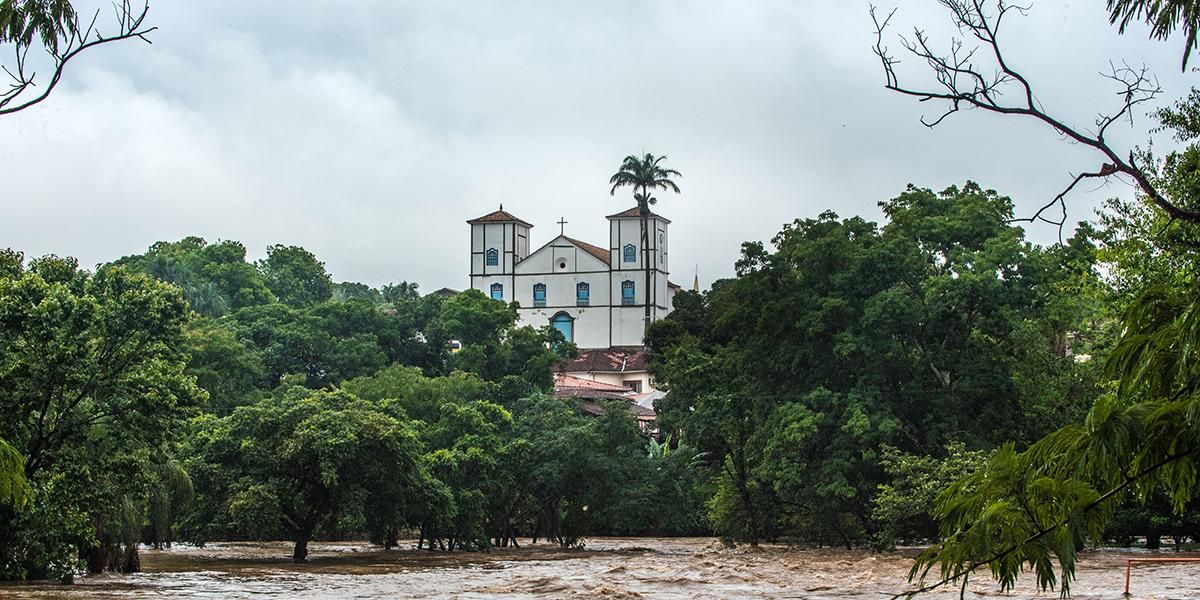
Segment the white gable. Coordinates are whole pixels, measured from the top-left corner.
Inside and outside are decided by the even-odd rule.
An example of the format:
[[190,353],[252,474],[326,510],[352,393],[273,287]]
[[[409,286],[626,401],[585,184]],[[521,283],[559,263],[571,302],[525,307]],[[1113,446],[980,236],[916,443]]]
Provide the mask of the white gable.
[[528,256],[516,265],[515,274],[541,274],[599,272],[609,272],[609,265],[598,258],[581,245],[567,237],[560,235]]

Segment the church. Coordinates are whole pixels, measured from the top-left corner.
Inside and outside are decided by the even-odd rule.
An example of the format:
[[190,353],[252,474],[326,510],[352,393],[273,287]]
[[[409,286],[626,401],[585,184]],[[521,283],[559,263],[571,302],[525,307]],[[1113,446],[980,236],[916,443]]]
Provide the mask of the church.
[[647,255],[642,251],[639,213],[637,207],[607,216],[609,239],[605,245],[597,245],[560,234],[534,250],[530,231],[534,226],[501,208],[470,221],[470,287],[506,303],[517,302],[520,325],[555,327],[581,350],[579,359],[566,366],[563,374],[623,386],[642,396],[654,391],[645,366],[643,347],[647,323],[646,306],[650,307],[649,323],[670,313],[674,295],[680,288],[669,281],[669,220],[652,212],[648,220],[648,256],[651,284],[647,287],[643,263]]
[[561,233],[536,250],[531,250],[531,224],[502,209],[468,221],[471,227],[471,286],[497,300],[519,303],[520,324],[536,326],[553,325],[581,349],[642,346],[646,326],[645,305],[650,304],[650,322],[657,320],[670,313],[674,293],[679,288],[668,281],[669,220],[652,212],[648,221],[649,237],[650,287],[646,288],[638,211],[636,207],[607,217],[610,240],[602,246],[569,237]]

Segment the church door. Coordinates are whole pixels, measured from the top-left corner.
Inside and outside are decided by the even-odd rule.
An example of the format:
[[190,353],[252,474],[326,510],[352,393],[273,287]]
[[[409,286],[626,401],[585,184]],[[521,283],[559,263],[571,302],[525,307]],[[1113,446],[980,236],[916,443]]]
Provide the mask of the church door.
[[551,321],[552,326],[560,331],[563,335],[566,341],[573,342],[573,320],[568,314],[559,312],[561,313],[556,314]]

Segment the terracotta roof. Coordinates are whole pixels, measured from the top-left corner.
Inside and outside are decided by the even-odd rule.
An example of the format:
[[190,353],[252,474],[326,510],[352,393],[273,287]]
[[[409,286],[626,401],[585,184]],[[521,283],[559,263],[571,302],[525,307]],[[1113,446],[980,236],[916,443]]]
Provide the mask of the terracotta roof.
[[564,235],[563,238],[587,252],[605,264],[610,264],[610,252],[601,247],[578,240]]
[[503,210],[498,210],[475,219],[468,220],[467,223],[471,224],[484,223],[493,223],[514,222],[522,224],[532,228],[533,225]]
[[656,417],[656,413],[653,409],[641,406],[637,404],[631,404],[630,407],[631,412],[640,419],[648,417],[648,418],[652,419]]
[[460,291],[452,289],[453,288],[444,287],[431,293],[431,295],[435,295],[439,296],[448,297],[454,296],[460,293]]
[[[638,421],[656,421],[656,414],[653,410],[644,408],[631,403],[628,408]],[[579,408],[584,412],[597,416],[601,416],[605,414],[605,407],[594,401],[586,400],[579,404]]]
[[[639,207],[634,207],[621,212],[607,216],[608,219],[629,218],[640,218],[640,214]],[[652,212],[648,215],[652,218],[656,218],[669,224],[671,221],[662,216]]]
[[607,383],[570,375],[563,373],[557,373],[554,375],[555,381],[555,387],[568,387],[583,388],[620,393],[627,393],[633,391],[625,386]]
[[629,401],[633,391],[628,387],[596,381],[584,378],[568,375],[558,372],[555,376],[554,389],[554,396],[558,398],[572,398],[593,400],[600,399],[619,399]]
[[561,373],[586,372],[643,372],[647,370],[646,361],[646,353],[640,349],[605,348],[605,349],[582,350],[576,358],[570,361],[558,364],[556,370]]

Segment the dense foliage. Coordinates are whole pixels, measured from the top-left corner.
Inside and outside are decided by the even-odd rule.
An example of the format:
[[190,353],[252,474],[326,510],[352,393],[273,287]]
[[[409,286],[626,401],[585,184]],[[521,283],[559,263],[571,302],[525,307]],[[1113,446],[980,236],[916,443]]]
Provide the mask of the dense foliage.
[[[768,245],[746,243],[733,279],[718,281],[708,293],[679,293],[673,314],[651,327],[648,339],[659,384],[671,392],[657,404],[663,437],[649,439],[626,409],[612,405],[599,417],[549,395],[552,366],[575,351],[555,329],[519,327],[516,309],[477,292],[423,295],[407,282],[380,288],[332,280],[318,259],[299,247],[272,246],[266,260],[250,263],[241,244],[192,238],[159,244],[90,273],[54,256],[30,261],[9,250],[0,263],[0,401],[10,418],[0,431],[0,566],[5,577],[68,577],[79,569],[137,569],[137,543],[231,539],[290,539],[301,561],[311,540],[364,536],[389,547],[411,534],[422,548],[450,551],[513,545],[528,537],[574,547],[593,534],[718,534],[731,541],[792,540],[851,546],[925,541],[978,520],[1016,486],[1045,498],[1046,520],[1097,500],[1102,472],[1050,484],[1022,479],[1054,455],[1098,465],[1110,439],[1089,429],[1104,419],[1143,423],[1125,439],[1138,440],[1154,426],[1186,427],[1188,403],[1148,414],[1123,399],[1154,389],[1173,394],[1195,362],[1162,350],[1190,343],[1194,315],[1177,266],[1193,259],[1165,225],[1148,235],[1142,207],[1117,202],[1065,244],[1042,248],[1028,243],[1012,219],[1010,199],[970,183],[938,192],[912,187],[883,204],[886,225],[826,213],[787,225]],[[1171,515],[1191,498],[1186,473],[1173,486],[1137,488],[1150,504],[1124,510],[1104,533],[1113,506],[1052,544],[1145,535],[1188,540],[1191,522]],[[1113,450],[1133,460],[1126,469],[1173,457],[1177,447],[1134,446]],[[1105,361],[1115,365],[1153,364],[1111,386]],[[1029,534],[1018,522],[1004,521],[1006,536]],[[1131,299],[1149,286],[1158,291],[1153,301]],[[1117,344],[1121,313],[1129,330]]]
[[1011,201],[971,183],[939,193],[913,187],[882,206],[890,221],[883,228],[858,218],[841,220],[831,213],[789,224],[772,240],[773,251],[757,243],[744,244],[736,279],[717,282],[708,294],[682,299],[676,312],[653,327],[649,338],[657,356],[659,378],[671,391],[659,408],[663,424],[703,450],[721,479],[709,515],[720,534],[752,541],[784,535],[851,546],[881,530],[872,517],[874,496],[887,477],[880,459],[892,449],[924,456],[945,456],[945,447],[958,442],[974,449],[990,449],[1009,441],[1025,444],[1082,415],[1097,395],[1099,379],[1094,361],[1075,358],[1081,353],[1093,353],[1087,321],[1095,315],[1094,249],[1085,237],[1048,249],[1025,243],[1021,230],[1011,225]]

